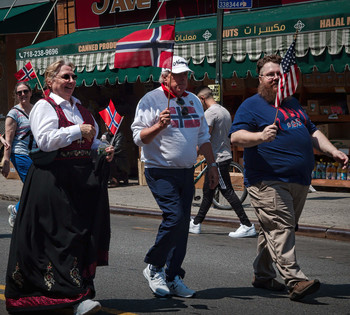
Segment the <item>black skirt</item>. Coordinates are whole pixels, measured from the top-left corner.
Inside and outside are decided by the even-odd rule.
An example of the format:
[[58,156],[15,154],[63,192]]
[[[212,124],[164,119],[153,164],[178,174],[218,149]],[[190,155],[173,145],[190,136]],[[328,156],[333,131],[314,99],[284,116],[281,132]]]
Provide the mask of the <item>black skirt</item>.
[[27,175],[21,196],[20,205],[12,235],[6,278],[6,285],[5,294],[7,311],[12,312],[17,312],[43,310],[62,308],[79,303],[84,300],[93,298],[95,294],[93,281],[97,266],[107,265],[110,236],[110,222],[107,183],[109,166],[102,156],[95,166],[90,159],[55,161],[50,166],[42,167],[31,166]]

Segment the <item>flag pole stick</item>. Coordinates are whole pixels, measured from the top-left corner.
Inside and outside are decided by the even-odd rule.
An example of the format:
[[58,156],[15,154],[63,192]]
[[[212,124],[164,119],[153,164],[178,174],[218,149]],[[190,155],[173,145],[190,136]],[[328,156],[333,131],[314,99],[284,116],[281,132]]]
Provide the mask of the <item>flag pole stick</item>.
[[279,107],[276,108],[276,113],[273,124],[275,125],[276,123],[278,113],[279,109]]
[[113,136],[112,140],[111,140],[110,144],[113,145],[113,142],[115,138],[116,137],[119,130],[120,126],[121,125],[124,118],[124,116],[122,116],[122,118],[120,120],[119,126],[117,130]]
[[113,143],[119,130],[124,117],[125,116],[122,116],[120,121],[119,126],[116,132],[113,136],[112,140],[111,140],[110,144],[113,145]]
[[[279,109],[279,107],[276,107],[276,113],[275,118],[273,124],[277,123],[276,122]],[[297,37],[299,30],[300,29],[296,29],[296,31],[293,38],[294,40],[295,41]],[[277,95],[276,96],[277,98]]]
[[[168,90],[168,99],[167,108],[169,111],[170,101],[170,90],[171,84],[172,74],[172,70],[173,60],[174,50],[171,58],[171,59],[170,80]],[[176,19],[176,15],[174,18],[174,33],[175,31]]]
[[29,62],[34,72],[36,78],[38,82],[43,93],[44,96],[45,94],[44,90],[37,75],[35,70],[30,61]]

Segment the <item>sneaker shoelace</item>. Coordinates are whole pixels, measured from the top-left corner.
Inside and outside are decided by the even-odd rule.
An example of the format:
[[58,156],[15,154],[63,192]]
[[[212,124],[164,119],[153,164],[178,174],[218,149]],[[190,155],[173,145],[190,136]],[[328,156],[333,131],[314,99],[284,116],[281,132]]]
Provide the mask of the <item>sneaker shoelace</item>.
[[165,279],[165,275],[164,272],[160,271],[156,271],[151,269],[151,278],[158,281],[158,283],[163,284],[161,285],[166,285]]
[[172,287],[175,289],[179,286],[181,286],[185,288],[185,289],[189,289],[188,288],[184,283],[180,277],[176,279],[173,279],[175,280],[171,282]]

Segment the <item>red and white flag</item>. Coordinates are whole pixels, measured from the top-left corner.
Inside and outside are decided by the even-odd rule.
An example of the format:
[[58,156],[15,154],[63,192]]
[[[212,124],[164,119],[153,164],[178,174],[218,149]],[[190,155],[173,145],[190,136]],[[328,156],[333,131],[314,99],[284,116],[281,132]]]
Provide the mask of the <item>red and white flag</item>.
[[166,68],[171,68],[171,62],[174,48],[175,38],[175,25],[164,25],[151,29],[142,30],[134,32],[121,39],[117,42],[115,55],[114,66],[116,68],[130,68],[142,66],[152,66]]
[[14,75],[18,81],[28,81],[37,77],[32,66],[30,62],[28,62],[25,66],[16,73]]
[[295,50],[296,39],[294,39],[290,47],[289,47],[285,56],[282,60],[280,66],[280,76],[278,84],[278,90],[276,95],[275,104],[275,108],[279,107],[282,102],[282,100],[294,94],[296,90],[298,84],[299,74],[298,68],[296,63]]
[[108,107],[101,111],[99,113],[102,118],[114,136],[117,132],[123,119],[123,116],[119,115],[116,110],[112,100],[110,100],[109,105]]

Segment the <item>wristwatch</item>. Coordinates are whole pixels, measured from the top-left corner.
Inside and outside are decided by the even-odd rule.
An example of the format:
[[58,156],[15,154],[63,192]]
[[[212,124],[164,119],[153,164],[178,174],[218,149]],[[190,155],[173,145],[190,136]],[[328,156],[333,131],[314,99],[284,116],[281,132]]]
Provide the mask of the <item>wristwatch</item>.
[[214,167],[218,167],[217,163],[215,161],[214,163],[208,164],[208,168]]

